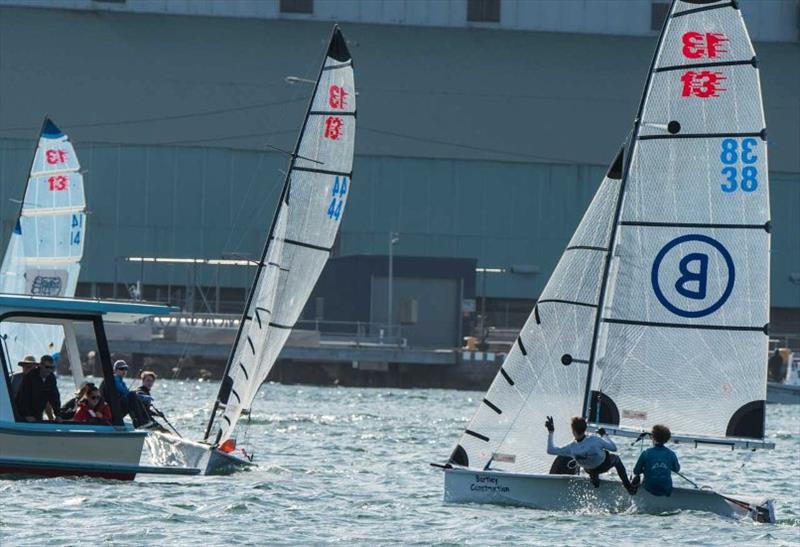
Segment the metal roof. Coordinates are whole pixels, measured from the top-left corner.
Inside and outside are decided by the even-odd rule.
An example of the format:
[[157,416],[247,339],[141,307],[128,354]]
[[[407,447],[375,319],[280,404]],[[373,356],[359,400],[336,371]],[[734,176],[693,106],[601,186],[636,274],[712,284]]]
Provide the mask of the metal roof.
[[29,296],[23,295],[0,294],[0,312],[8,313],[16,311],[27,312],[79,314],[84,315],[102,315],[105,320],[115,322],[129,322],[149,316],[156,315],[166,315],[179,309],[170,306],[146,303],[89,299]]

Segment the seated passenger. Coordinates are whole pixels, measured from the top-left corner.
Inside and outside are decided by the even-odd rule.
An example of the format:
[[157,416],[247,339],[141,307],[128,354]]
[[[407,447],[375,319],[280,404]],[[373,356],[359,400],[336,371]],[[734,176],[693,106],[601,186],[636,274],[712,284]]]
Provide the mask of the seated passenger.
[[154,399],[151,393],[151,391],[157,378],[156,373],[151,371],[143,371],[140,375],[142,384],[135,390],[136,395],[143,404],[148,412],[152,416],[154,413],[153,408]]
[[92,387],[86,390],[86,393],[82,399],[74,416],[74,421],[78,422],[110,425],[112,421],[112,414],[111,407],[103,399],[99,389],[92,384],[88,384]]
[[30,422],[42,421],[42,416],[49,404],[51,410],[48,414],[50,419],[60,422],[61,418],[52,414],[52,410],[61,408],[60,397],[53,371],[55,367],[51,356],[47,355],[42,357],[41,363],[33,368],[24,376],[18,393],[15,399],[15,404],[18,415],[24,420]]
[[95,388],[95,385],[89,382],[83,381],[79,389],[75,392],[75,396],[66,402],[60,409],[58,413],[62,420],[72,420],[79,404],[86,394],[87,389],[91,388]]
[[655,425],[652,429],[651,435],[655,445],[642,452],[634,468],[634,485],[638,485],[642,474],[644,475],[643,489],[655,496],[670,496],[673,488],[671,473],[680,471],[680,466],[676,454],[664,445],[671,439],[671,432],[668,427],[661,425]]
[[11,378],[12,400],[15,400],[18,393],[21,387],[23,378],[24,375],[37,365],[37,362],[34,356],[29,355],[24,357],[22,361],[18,362],[18,366],[22,368],[21,372],[14,373]]
[[[123,360],[116,360],[113,365],[114,375],[114,381],[113,388],[118,394],[123,416],[128,415],[131,417],[134,427],[141,427],[149,425],[151,421],[146,408],[135,392],[131,392],[124,381],[128,371],[128,364]],[[100,388],[102,393],[105,387],[104,381]]]

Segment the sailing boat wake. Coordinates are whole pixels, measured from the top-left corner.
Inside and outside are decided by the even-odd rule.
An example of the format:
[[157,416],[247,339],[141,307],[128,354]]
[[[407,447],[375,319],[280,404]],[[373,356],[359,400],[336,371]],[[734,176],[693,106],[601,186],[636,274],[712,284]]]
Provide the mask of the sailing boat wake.
[[[769,199],[765,124],[756,57],[737,3],[725,0],[674,0],[658,43],[631,136],[613,163],[501,369],[445,466],[445,501],[499,503],[571,511],[587,505],[613,511],[633,508],[648,514],[690,509],[774,523],[773,502],[754,496],[724,495],[712,490],[675,488],[671,496],[657,497],[642,491],[631,497],[615,481],[602,481],[596,491],[584,476],[550,474],[545,438],[530,431],[550,414],[561,424],[578,415],[611,434],[636,437],[660,422],[674,430],[674,441],[691,445],[751,449],[775,447],[764,440],[769,304]],[[557,445],[568,441],[562,430]]]
[[242,414],[250,409],[259,388],[266,379],[309,297],[330,255],[350,191],[356,126],[356,101],[352,59],[341,31],[335,25],[297,143],[293,152],[281,196],[221,384],[202,443],[189,441],[173,435],[155,432],[148,435],[147,443],[154,461],[202,468],[207,473],[221,473],[251,465],[250,460],[237,457],[234,429]]

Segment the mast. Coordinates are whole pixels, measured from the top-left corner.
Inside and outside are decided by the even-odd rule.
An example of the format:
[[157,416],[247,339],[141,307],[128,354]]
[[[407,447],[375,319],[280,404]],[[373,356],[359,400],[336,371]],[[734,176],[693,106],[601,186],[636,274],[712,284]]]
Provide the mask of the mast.
[[275,210],[268,234],[248,296],[236,335],[222,377],[222,381],[205,431],[204,440],[208,440],[218,410],[220,406],[226,379],[233,363],[236,351],[246,324],[248,313],[258,285],[259,280],[263,271],[267,254],[271,243],[278,218],[282,206],[289,203],[289,189],[292,173],[306,129],[310,113],[312,109],[328,54],[334,46],[336,38],[343,40],[338,25],[334,25],[329,42],[323,57],[300,131],[291,155],[281,194]]
[[631,162],[637,142],[641,124],[641,118],[658,56],[665,33],[666,28],[670,20],[676,0],[672,0],[668,14],[664,21],[654,53],[652,57],[648,73],[630,137],[630,141],[623,151],[623,168],[611,230],[608,249],[605,260],[598,302],[598,308],[595,318],[587,373],[582,416],[588,420],[590,415],[591,390],[593,374],[597,355],[598,337],[606,298],[609,274],[617,238],[618,228],[624,200],[625,189],[629,174]]

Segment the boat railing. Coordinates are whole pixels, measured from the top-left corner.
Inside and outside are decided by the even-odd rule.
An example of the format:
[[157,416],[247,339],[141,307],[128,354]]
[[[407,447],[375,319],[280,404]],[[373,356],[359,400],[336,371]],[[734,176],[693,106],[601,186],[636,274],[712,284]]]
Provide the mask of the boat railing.
[[[388,345],[405,347],[407,343],[401,324],[389,324],[377,322],[345,321],[315,319],[313,320],[299,320],[295,325],[295,331],[309,331],[317,333],[320,345]],[[170,337],[168,331],[200,329],[238,330],[241,316],[237,314],[219,314],[178,312],[169,315],[148,317],[142,321],[151,326],[159,337]]]

